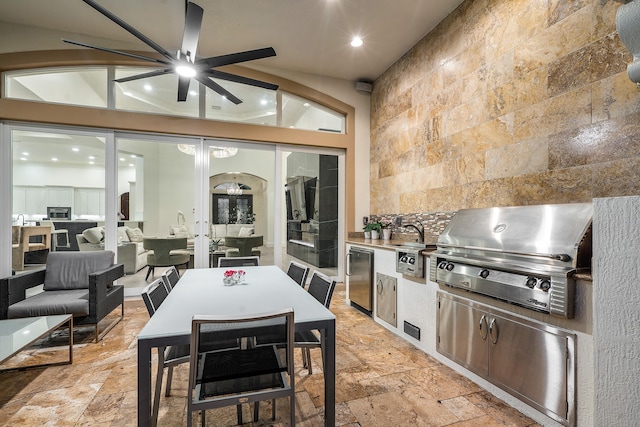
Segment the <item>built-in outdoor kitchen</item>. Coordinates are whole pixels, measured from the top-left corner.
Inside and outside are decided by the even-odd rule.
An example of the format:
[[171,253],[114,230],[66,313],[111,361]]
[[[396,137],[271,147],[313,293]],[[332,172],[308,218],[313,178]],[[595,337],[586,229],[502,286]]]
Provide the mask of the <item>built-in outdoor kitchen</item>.
[[[411,217],[409,224],[402,218],[390,218],[395,225],[392,240],[363,239],[353,232],[347,243],[347,302],[385,327],[500,397],[507,394],[543,415],[541,419],[568,426],[579,425],[576,421],[579,406],[589,405],[592,376],[592,231],[593,207],[591,203],[575,203],[468,209],[447,213]],[[360,286],[365,269],[359,268],[352,258],[354,253],[363,250],[373,252],[369,258],[372,304],[368,311],[357,299],[351,300],[350,282]]]

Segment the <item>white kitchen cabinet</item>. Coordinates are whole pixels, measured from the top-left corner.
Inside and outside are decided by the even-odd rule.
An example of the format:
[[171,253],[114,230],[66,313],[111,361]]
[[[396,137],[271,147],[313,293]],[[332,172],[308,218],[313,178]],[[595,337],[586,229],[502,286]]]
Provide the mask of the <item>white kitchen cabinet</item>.
[[13,191],[13,196],[12,213],[15,215],[24,214],[26,211],[26,192],[25,187],[18,186],[14,186]]
[[29,215],[39,215],[46,216],[47,212],[48,192],[47,187],[25,187],[25,209],[23,213]]
[[56,187],[47,187],[47,206],[54,207],[73,207],[74,203],[74,191],[72,187],[54,186]]
[[105,216],[105,194],[104,189],[98,188],[75,188],[75,215],[90,215]]

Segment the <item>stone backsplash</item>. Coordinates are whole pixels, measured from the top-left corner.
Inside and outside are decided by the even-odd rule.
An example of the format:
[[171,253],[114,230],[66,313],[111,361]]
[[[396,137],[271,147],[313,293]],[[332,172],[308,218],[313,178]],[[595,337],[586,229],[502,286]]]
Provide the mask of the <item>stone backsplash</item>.
[[[418,233],[414,228],[402,226],[409,224],[414,224],[420,228],[420,223],[424,230],[424,242],[430,244],[435,244],[439,236],[452,219],[456,212],[436,212],[432,213],[420,213],[398,214],[372,215],[369,221],[379,221],[384,218],[392,221],[392,238],[398,240],[415,241],[419,238]],[[399,225],[395,222],[399,217],[401,220]]]
[[626,65],[633,59],[616,34],[615,15],[620,2],[596,0],[468,0],[461,5],[375,81],[371,99],[370,215],[383,215],[390,212],[450,212],[463,208],[591,201],[595,197],[640,195],[640,89],[626,75]]

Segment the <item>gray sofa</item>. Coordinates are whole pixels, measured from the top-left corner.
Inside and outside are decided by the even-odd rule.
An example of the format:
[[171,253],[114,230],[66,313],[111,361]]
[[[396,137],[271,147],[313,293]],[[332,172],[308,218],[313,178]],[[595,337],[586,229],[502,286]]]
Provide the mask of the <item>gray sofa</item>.
[[[0,280],[0,319],[22,318],[26,317],[65,314],[73,314],[73,326],[84,326],[89,325],[95,327],[95,338],[97,342],[124,317],[124,287],[112,283],[124,275],[123,264],[113,264],[115,255],[112,251],[72,252],[51,252],[47,259],[45,269],[8,277]],[[119,316],[113,320],[100,332],[98,323],[120,306]],[[27,297],[27,290],[42,285],[43,291]]]

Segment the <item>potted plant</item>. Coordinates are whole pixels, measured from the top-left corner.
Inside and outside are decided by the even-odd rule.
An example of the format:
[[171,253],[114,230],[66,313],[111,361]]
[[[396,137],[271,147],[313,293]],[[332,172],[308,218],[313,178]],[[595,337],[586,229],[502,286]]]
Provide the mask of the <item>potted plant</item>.
[[372,232],[378,230],[377,225],[379,223],[373,222],[369,222],[363,227],[364,235],[365,239],[371,239]]
[[379,223],[381,227],[383,235],[383,239],[386,240],[390,240],[391,236],[391,227],[393,223],[390,219],[382,218]]
[[[376,221],[377,222],[369,222],[369,223],[365,225],[364,229],[365,233],[369,232],[371,233],[371,234],[370,238],[374,240],[379,238],[379,234],[382,229],[381,223]],[[365,239],[366,237],[367,239],[366,234],[365,234]]]
[[221,239],[211,239],[209,244],[210,248],[210,252],[214,252],[218,250],[219,249],[219,245],[221,241]]

